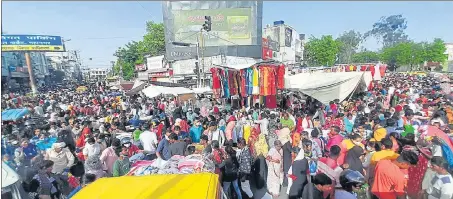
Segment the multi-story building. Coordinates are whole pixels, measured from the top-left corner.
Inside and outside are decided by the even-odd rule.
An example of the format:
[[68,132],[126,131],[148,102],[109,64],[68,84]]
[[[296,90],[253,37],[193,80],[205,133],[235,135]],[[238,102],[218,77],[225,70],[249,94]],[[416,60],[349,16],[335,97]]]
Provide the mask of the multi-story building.
[[263,33],[263,37],[268,43],[269,48],[272,52],[267,58],[282,62],[289,66],[299,66],[303,61],[304,48],[305,40],[305,34],[300,34],[292,27],[284,23],[284,21],[275,21],[273,25],[268,25],[264,28]]
[[[29,82],[29,74],[27,64],[26,66],[25,53],[23,52],[2,52],[2,76],[5,78],[2,78],[2,84],[4,84],[3,80],[7,81],[9,80],[11,84],[7,85],[11,88],[14,88],[20,86],[18,85],[28,86]],[[33,70],[33,77],[34,75],[36,85],[41,86],[45,85],[46,82],[48,82],[50,76],[49,69],[50,65],[43,52],[30,52],[31,65]]]
[[74,80],[81,80],[82,76],[82,74],[81,65],[82,65],[78,51],[68,51],[66,52],[46,52],[46,57],[50,60],[52,68],[55,70],[60,70],[64,72],[65,74],[65,78],[69,80],[71,79]]
[[108,73],[110,72],[109,69],[105,68],[92,68],[88,70],[89,78],[91,82],[91,80],[102,81],[106,79]]

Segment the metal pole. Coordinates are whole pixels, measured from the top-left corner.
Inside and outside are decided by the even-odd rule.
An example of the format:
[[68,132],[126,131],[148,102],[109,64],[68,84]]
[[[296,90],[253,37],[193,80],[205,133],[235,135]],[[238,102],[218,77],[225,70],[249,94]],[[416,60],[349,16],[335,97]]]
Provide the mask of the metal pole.
[[[207,86],[205,84],[206,79],[204,59],[204,53],[202,48],[201,50],[201,58],[202,64],[201,62],[202,66],[203,80],[203,87]],[[204,46],[203,33],[203,28],[201,28],[200,31],[200,38],[201,48],[205,47]],[[202,87],[201,84],[200,82],[200,87]]]
[[30,56],[29,52],[25,52],[25,57],[28,70],[30,80],[30,84],[32,91],[33,95],[37,94],[37,89],[35,84],[35,80],[33,74],[32,64],[31,63]]
[[199,52],[200,44],[198,36],[197,38],[196,53],[196,68],[197,72],[196,70],[197,74],[196,72],[197,76],[197,87],[200,88],[201,86],[200,70],[199,69]]

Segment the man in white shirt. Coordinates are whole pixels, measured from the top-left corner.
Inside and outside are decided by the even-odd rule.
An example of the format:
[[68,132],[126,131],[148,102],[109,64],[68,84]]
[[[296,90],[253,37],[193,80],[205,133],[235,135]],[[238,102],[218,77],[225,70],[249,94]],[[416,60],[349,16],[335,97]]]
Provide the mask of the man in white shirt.
[[267,115],[268,114],[264,113],[262,115],[261,113],[262,119],[260,120],[255,120],[254,122],[258,124],[260,124],[260,129],[262,134],[267,135],[268,135],[268,128],[269,120],[267,119]]
[[158,157],[156,155],[156,150],[159,142],[158,141],[156,133],[154,132],[149,131],[149,126],[145,124],[143,128],[146,129],[145,131],[140,134],[139,139],[143,148],[143,150],[147,157],[145,159],[152,160]]
[[209,126],[209,132],[211,140],[211,141],[216,140],[219,142],[219,146],[224,146],[225,140],[225,135],[223,131],[217,128],[217,126],[216,122],[211,122]]
[[451,175],[447,170],[448,166],[448,164],[442,157],[438,157],[436,156],[431,159],[431,166],[432,170],[436,172],[435,176],[434,177],[431,181],[432,185],[427,188],[428,199],[451,199],[453,195],[453,179]]
[[82,151],[84,156],[85,160],[92,156],[100,156],[101,152],[101,146],[97,143],[96,143],[94,138],[90,137],[92,138],[87,138],[87,142],[85,146]]

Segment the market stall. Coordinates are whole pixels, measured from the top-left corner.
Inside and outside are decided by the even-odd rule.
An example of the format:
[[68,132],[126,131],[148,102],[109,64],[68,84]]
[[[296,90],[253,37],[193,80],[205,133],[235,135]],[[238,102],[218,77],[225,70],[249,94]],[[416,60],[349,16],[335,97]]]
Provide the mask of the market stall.
[[259,63],[249,66],[247,65],[235,66],[231,68],[227,66],[219,67],[212,67],[210,70],[212,74],[212,87],[214,98],[218,99],[220,98],[231,99],[232,106],[238,105],[241,106],[251,106],[258,103],[268,108],[277,108],[277,89],[284,89],[285,67],[283,64],[274,62],[262,62],[264,63]]
[[369,72],[350,72],[346,73],[302,73],[288,77],[285,82],[285,88],[291,90],[299,91],[316,99],[324,104],[329,104],[329,102],[338,99],[341,101],[345,100],[350,94],[356,91],[362,91],[367,89],[370,84],[372,80],[371,73]]
[[142,176],[129,176],[106,178],[101,178],[84,188],[72,197],[74,199],[129,199],[212,199],[222,199],[223,193],[219,182],[218,175],[211,173],[198,173],[196,174],[171,174]]
[[155,86],[151,85],[153,86],[149,86],[142,90],[143,93],[146,97],[153,98],[163,94],[164,95],[171,95],[176,96],[184,94],[188,94],[193,93],[193,91],[187,88],[181,87],[171,87]]

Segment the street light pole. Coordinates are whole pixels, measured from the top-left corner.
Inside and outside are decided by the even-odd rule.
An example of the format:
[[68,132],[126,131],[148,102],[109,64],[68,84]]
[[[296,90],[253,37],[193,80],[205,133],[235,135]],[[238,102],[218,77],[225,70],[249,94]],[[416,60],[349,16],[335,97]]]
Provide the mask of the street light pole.
[[30,81],[30,86],[32,90],[33,95],[36,95],[37,93],[37,89],[35,83],[31,61],[30,54],[29,52],[25,52],[25,60],[27,65]]

